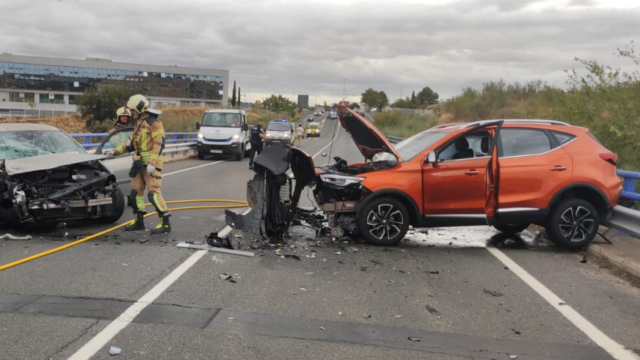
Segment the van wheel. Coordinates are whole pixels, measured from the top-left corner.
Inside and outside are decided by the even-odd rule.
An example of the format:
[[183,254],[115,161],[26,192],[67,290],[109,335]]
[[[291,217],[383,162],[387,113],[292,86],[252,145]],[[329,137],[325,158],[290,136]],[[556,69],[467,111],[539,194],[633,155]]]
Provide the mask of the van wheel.
[[370,244],[384,246],[391,246],[396,245],[404,238],[409,227],[409,215],[405,206],[398,200],[391,198],[380,198],[372,201],[364,206],[361,210],[361,214],[357,220],[358,227],[363,238]]
[[567,199],[553,209],[548,219],[546,229],[549,236],[552,241],[562,247],[572,250],[578,250],[589,244],[596,236],[600,223],[600,219],[596,209],[593,205],[586,201],[581,199]]
[[204,153],[198,152],[197,157],[199,158],[197,159],[203,160],[205,158],[205,154]]
[[235,160],[237,161],[241,161],[243,157],[243,153],[244,154],[242,151],[241,153],[237,153],[235,156]]
[[527,224],[510,224],[498,225],[494,225],[494,229],[495,228],[499,231],[506,234],[516,234],[521,232],[528,228],[530,224],[526,223]]

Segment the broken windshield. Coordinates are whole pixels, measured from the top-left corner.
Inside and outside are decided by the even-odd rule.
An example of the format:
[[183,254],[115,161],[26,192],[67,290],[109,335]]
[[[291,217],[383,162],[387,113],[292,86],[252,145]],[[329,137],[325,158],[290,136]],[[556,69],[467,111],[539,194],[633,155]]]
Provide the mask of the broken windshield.
[[0,159],[10,160],[51,154],[60,153],[70,153],[87,154],[84,150],[75,140],[64,133],[59,131],[20,131],[18,132],[4,132],[0,133]]

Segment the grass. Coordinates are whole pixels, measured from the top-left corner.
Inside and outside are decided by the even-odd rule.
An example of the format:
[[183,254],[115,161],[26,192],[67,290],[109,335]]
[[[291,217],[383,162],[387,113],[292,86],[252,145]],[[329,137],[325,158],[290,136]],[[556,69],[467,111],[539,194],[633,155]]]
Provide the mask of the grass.
[[397,137],[406,138],[434,126],[438,123],[438,115],[433,114],[429,115],[422,115],[408,116],[398,112],[389,111],[391,112],[383,112],[374,114],[374,124],[386,135]]

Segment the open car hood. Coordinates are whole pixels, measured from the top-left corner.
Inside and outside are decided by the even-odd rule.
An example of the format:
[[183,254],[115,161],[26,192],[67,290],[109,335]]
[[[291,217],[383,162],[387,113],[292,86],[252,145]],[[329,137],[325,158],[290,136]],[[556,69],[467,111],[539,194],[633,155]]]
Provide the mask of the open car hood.
[[14,175],[36,171],[52,169],[62,166],[105,159],[108,156],[100,155],[96,155],[72,153],[60,153],[9,160],[4,160],[5,169],[8,175]]
[[349,133],[356,145],[366,160],[371,160],[377,153],[386,152],[393,154],[400,162],[401,157],[393,146],[382,132],[370,122],[354,111],[346,107],[341,107],[338,109],[340,125]]

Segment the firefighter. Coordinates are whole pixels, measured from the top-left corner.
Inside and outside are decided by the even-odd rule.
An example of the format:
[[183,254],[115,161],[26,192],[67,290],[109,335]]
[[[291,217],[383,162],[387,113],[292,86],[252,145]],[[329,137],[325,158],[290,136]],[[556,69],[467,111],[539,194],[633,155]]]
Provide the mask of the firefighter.
[[143,95],[134,95],[127,101],[127,107],[130,111],[132,119],[136,121],[130,141],[116,148],[112,155],[118,155],[128,152],[133,152],[133,164],[130,172],[132,191],[130,197],[130,203],[133,208],[135,220],[133,224],[125,227],[125,231],[145,230],[144,217],[146,213],[144,205],[144,192],[146,188],[150,202],[158,213],[160,221],[156,227],[151,230],[151,234],[159,234],[172,232],[169,220],[170,213],[161,193],[161,186],[163,161],[162,154],[165,144],[165,135],[163,126],[158,117],[162,112],[149,107],[149,102]]
[[250,141],[251,147],[250,151],[249,168],[253,169],[254,158],[256,153],[259,155],[263,148],[263,139],[265,138],[265,134],[263,128],[264,124],[264,120],[260,119],[257,124],[253,127],[250,132]]
[[109,132],[109,134],[111,134],[116,131],[120,130],[124,128],[131,127],[130,121],[131,117],[131,111],[126,107],[120,107],[116,112],[116,118],[117,120],[114,126]]

